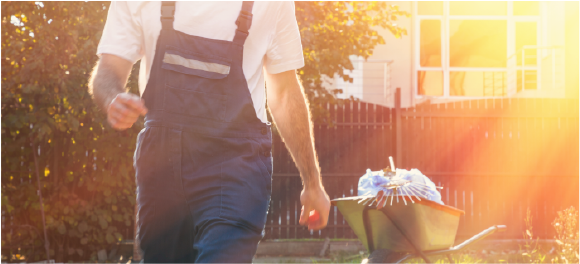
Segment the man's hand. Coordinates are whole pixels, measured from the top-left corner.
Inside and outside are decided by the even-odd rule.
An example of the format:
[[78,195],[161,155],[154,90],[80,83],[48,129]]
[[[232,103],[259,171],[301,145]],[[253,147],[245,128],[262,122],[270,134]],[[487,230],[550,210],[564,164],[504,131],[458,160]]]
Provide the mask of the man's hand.
[[107,119],[109,123],[114,129],[119,130],[124,130],[131,127],[137,120],[140,115],[145,115],[147,112],[143,99],[136,95],[128,93],[120,93],[112,100],[107,109]]
[[308,230],[319,230],[324,228],[327,224],[330,207],[330,201],[328,196],[325,191],[321,188],[317,188],[313,189],[308,188],[303,190],[300,197],[301,202],[303,206],[299,221],[300,225],[308,226]]
[[131,127],[136,121],[140,115],[144,115],[148,112],[144,105],[144,101],[137,95],[126,93],[125,86],[133,65],[133,63],[127,60],[117,56],[109,54],[103,54],[93,71],[89,83],[89,90],[98,106],[107,113],[107,120],[114,129],[120,130],[124,130]]

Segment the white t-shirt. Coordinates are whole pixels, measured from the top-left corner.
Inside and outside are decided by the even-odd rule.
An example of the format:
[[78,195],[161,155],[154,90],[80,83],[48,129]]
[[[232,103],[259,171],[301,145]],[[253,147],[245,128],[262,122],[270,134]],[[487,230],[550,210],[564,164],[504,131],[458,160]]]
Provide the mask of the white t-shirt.
[[[272,74],[279,73],[304,67],[300,34],[296,20],[293,2],[255,2],[252,10],[253,18],[249,34],[244,45],[243,62],[243,69],[251,95],[257,116],[262,122],[267,123],[265,107],[266,100],[264,76],[263,69]],[[128,60],[134,63],[141,58],[141,64],[139,76],[139,90],[142,95],[148,80],[155,52],[157,40],[161,29],[160,14],[161,2],[122,2],[112,1],[110,7],[105,27],[96,54],[112,54]],[[242,2],[176,2],[174,29],[191,35],[214,39],[232,41],[237,27],[235,23],[242,6]]]

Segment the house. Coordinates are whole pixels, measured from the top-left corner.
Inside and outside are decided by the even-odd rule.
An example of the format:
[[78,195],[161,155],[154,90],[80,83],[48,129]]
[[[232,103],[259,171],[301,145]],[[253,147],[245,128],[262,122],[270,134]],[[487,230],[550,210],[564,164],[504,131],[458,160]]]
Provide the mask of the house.
[[385,38],[386,44],[377,46],[373,55],[366,60],[353,57],[354,70],[348,73],[355,79],[352,84],[335,77],[327,87],[331,89],[343,89],[340,98],[356,97],[363,101],[393,107],[395,88],[401,87],[402,107],[409,107],[428,100],[432,103],[489,98],[578,98],[578,2],[466,1],[414,2],[389,2],[412,15],[408,18],[404,17],[397,19],[398,25],[407,29],[408,34],[397,40],[387,29],[377,28],[378,32]]

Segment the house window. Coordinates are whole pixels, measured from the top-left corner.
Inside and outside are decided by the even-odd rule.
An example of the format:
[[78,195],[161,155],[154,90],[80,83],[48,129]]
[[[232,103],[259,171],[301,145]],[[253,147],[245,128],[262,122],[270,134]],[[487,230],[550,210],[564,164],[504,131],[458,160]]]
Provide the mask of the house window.
[[555,88],[557,84],[553,81],[551,86],[546,80],[555,80],[556,65],[562,60],[558,56],[561,47],[554,46],[541,46],[540,33],[543,15],[540,8],[541,2],[471,1],[439,1],[421,2],[414,2],[414,48],[416,56],[414,58],[414,84],[417,97],[430,96],[446,98],[465,98],[502,97],[525,91]]

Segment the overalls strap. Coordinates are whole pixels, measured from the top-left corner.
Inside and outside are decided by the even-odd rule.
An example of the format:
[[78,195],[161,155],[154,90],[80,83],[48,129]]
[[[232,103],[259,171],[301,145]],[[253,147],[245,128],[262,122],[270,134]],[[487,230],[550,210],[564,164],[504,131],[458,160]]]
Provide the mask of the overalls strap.
[[252,19],[253,15],[252,16],[253,1],[243,1],[242,8],[238,17],[236,21],[237,28],[233,42],[239,45],[243,45],[249,33],[250,28],[252,23]]
[[173,29],[174,16],[175,12],[175,8],[176,2],[174,1],[162,1],[161,12],[161,17],[160,17],[162,24],[162,29]]
[[[233,42],[242,46],[249,33],[249,30],[251,26],[253,17],[252,13],[253,5],[253,1],[244,1],[242,5],[242,9],[236,21],[237,29]],[[161,12],[161,20],[163,29],[173,29],[173,26],[176,1],[162,1]]]

